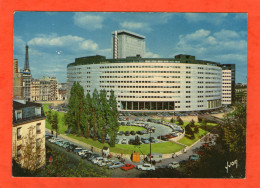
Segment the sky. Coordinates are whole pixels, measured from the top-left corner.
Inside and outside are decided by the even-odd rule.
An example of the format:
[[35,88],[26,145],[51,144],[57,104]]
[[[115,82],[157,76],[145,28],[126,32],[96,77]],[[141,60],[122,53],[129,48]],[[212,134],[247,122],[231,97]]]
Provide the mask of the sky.
[[35,80],[44,76],[56,76],[60,84],[66,82],[67,65],[75,61],[75,58],[96,55],[102,55],[112,59],[112,32],[116,30],[127,30],[145,36],[146,50],[145,57],[150,58],[174,58],[175,55],[182,54],[194,55],[199,60],[207,60],[224,64],[236,64],[236,83],[247,83],[247,13],[153,13],[109,12],[15,12],[14,17],[13,58],[18,60],[20,70],[24,69],[25,55],[25,47],[27,43],[29,47],[29,63],[32,75]]

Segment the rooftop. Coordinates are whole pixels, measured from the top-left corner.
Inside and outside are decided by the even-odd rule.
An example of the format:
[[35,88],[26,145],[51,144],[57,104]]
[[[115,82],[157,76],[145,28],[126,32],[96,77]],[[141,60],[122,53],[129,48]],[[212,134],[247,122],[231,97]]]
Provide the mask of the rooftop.
[[132,32],[125,30],[118,30],[111,33],[113,34],[114,36],[116,31],[118,35],[125,34],[127,35],[136,37],[141,39],[145,39],[145,36]]
[[113,63],[128,63],[139,62],[164,61],[172,61],[182,63],[201,64],[207,65],[208,64],[212,64],[218,66],[222,65],[221,64],[216,62],[201,60],[197,60],[196,61],[195,56],[181,54],[177,55],[176,54],[175,58],[141,58],[140,56],[121,58],[123,59],[106,59],[106,57],[104,56],[99,55],[91,56],[77,58],[76,57],[75,62],[68,64],[67,67],[80,65],[97,64],[103,64],[108,63],[106,64]]

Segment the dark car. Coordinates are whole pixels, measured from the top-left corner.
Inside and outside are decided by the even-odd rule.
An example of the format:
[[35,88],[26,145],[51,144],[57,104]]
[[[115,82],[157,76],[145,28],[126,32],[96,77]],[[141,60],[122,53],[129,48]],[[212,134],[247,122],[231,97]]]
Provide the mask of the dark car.
[[141,135],[145,134],[141,131],[137,131],[136,133],[140,135]]
[[125,136],[129,136],[130,135],[129,131],[126,131],[125,134]]
[[86,153],[82,155],[81,156],[82,159],[87,159],[93,155],[90,153]]
[[121,122],[121,125],[126,125],[125,122]]
[[134,139],[130,139],[128,142],[128,144],[130,144],[134,145],[135,140]]
[[154,137],[150,137],[149,140],[151,143],[155,143],[156,141]]
[[121,131],[117,134],[119,135],[123,135],[124,133],[125,132]]
[[71,144],[66,148],[68,152],[69,151],[75,151],[73,150],[79,146],[72,144]]
[[163,136],[159,136],[156,138],[163,140],[164,141],[168,141],[169,139],[167,137]]
[[131,131],[130,133],[131,135],[135,135],[136,134],[135,131]]
[[126,125],[130,126],[131,125],[129,121],[127,121]]

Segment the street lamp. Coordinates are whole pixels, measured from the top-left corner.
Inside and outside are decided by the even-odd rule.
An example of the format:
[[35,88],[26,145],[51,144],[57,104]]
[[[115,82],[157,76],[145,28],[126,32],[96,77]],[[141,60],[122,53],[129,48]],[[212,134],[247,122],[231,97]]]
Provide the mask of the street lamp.
[[149,138],[150,144],[150,164],[152,164],[152,162],[151,157],[152,159],[151,152],[151,128],[148,129],[148,130],[150,133],[150,140]]

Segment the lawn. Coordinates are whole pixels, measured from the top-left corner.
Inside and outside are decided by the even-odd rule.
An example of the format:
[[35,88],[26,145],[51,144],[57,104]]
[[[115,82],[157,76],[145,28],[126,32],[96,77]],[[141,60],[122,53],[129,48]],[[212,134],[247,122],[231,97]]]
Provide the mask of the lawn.
[[[52,110],[52,113],[56,112],[58,115],[58,125],[59,129],[58,130],[58,134],[65,134],[65,131],[67,131],[67,127],[68,126],[64,125],[64,114],[66,113],[58,112]],[[45,115],[47,115],[47,113],[49,110],[48,106],[51,104],[42,104]],[[51,129],[49,130],[54,130],[51,127],[51,126],[47,120],[46,121],[46,128]]]
[[119,131],[125,131],[123,132],[127,131],[131,132],[129,131],[136,131],[134,132],[145,130],[145,128],[136,126],[120,126],[119,129]]
[[[105,146],[110,147],[110,150],[111,152],[127,154],[132,154],[135,150],[135,152],[139,152],[145,154],[151,153],[150,152],[150,145],[148,144],[143,144],[139,146],[130,145],[116,144],[116,146],[111,148],[107,143],[103,144],[98,141],[93,141],[91,138],[87,139],[83,137],[79,137],[75,135],[66,135],[72,138],[80,141],[98,148],[102,149],[104,145]],[[152,152],[167,154],[168,153],[173,153],[179,151],[185,147],[175,143],[169,142],[164,142],[162,143],[158,143],[152,144]]]
[[199,133],[195,134],[193,135],[195,135],[195,139],[192,140],[186,137],[184,137],[180,140],[178,142],[189,146],[196,142],[198,140],[202,137],[208,133],[209,132],[199,128]]

